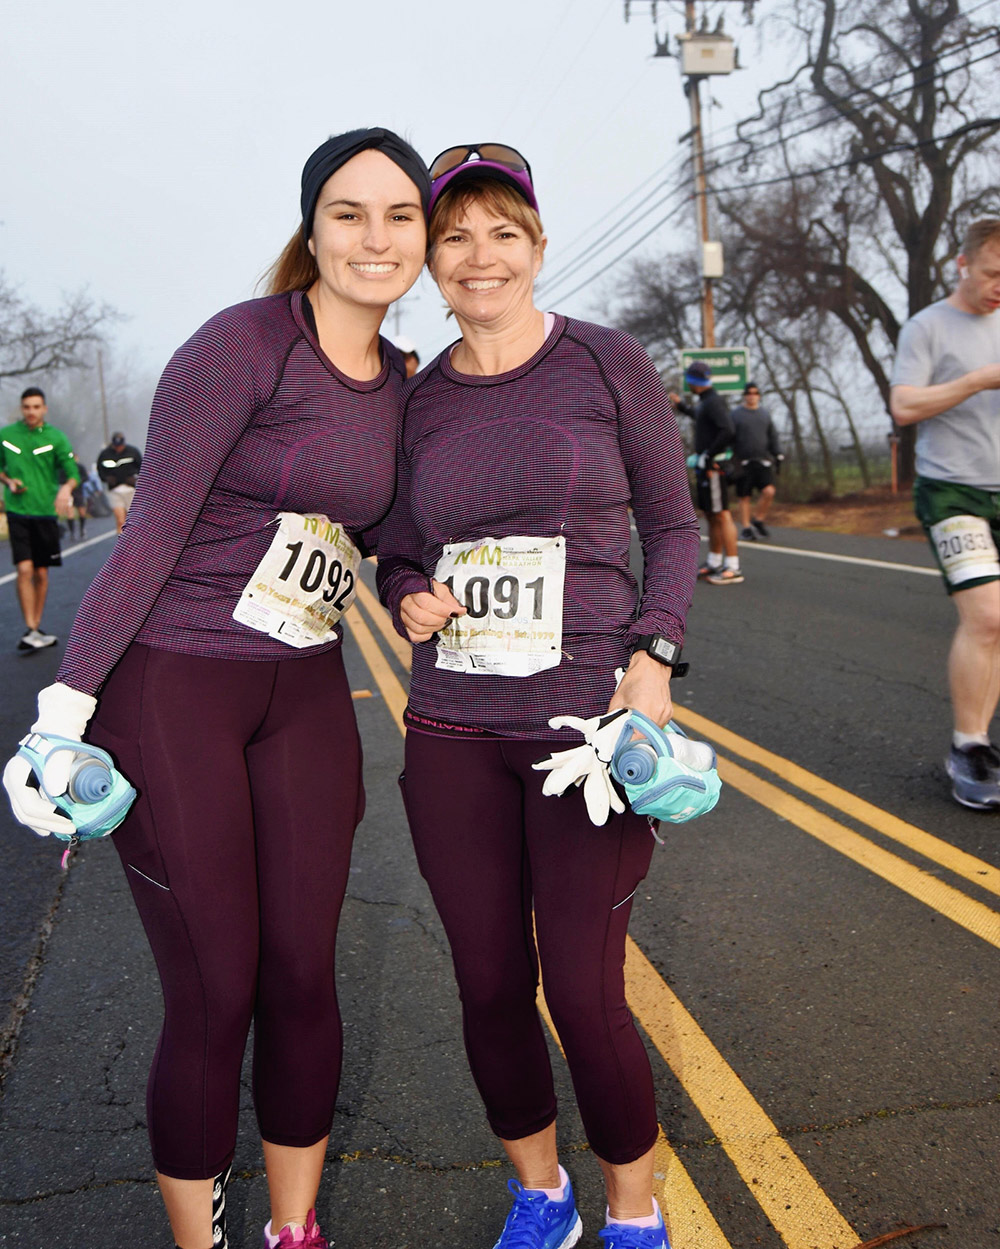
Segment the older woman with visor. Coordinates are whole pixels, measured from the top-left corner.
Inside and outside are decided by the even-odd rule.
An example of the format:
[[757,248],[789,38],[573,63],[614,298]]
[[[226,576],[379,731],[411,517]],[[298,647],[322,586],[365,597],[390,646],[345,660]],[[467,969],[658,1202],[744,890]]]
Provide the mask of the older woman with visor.
[[[549,720],[565,713],[587,718],[628,706],[663,726],[671,712],[670,683],[696,578],[698,539],[676,422],[656,369],[641,346],[625,333],[536,309],[533,290],[546,245],[528,163],[505,144],[450,148],[433,163],[429,267],[463,334],[407,386],[396,501],[382,534],[377,580],[398,631],[414,642],[403,793],[419,863],[448,933],[461,996],[467,1054],[490,1121],[516,1171],[513,1204],[496,1249],[568,1249],[582,1234],[571,1185],[557,1157],[553,1079],[536,997],[540,968],[548,1006],[566,1054],[585,1129],[603,1170],[607,1193],[606,1249],[667,1249],[667,1232],[653,1194],[653,1148],[658,1129],[650,1064],[625,1001],[623,963],[632,895],[649,868],[653,844],[648,820],[626,809],[595,827],[582,789],[546,798],[536,765],[544,754],[575,743]],[[630,506],[644,550],[642,597],[629,567]]]

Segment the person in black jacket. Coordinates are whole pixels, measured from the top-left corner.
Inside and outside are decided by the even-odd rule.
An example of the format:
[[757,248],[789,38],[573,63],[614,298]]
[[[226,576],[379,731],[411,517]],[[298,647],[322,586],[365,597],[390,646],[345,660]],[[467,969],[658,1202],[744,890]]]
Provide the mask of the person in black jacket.
[[97,462],[98,475],[107,487],[113,513],[115,517],[118,533],[123,529],[128,511],[134,496],[137,476],[141,466],[142,456],[138,449],[126,443],[123,432],[114,432],[110,445],[100,452]]
[[709,528],[709,552],[705,564],[699,568],[698,575],[714,585],[739,584],[745,579],[740,571],[736,528],[729,507],[725,472],[715,459],[733,443],[735,436],[734,425],[725,400],[712,386],[710,368],[699,360],[689,365],[685,373],[685,382],[699,400],[692,405],[673,392],[669,396],[675,407],[695,420],[696,491],[697,505],[705,514]]

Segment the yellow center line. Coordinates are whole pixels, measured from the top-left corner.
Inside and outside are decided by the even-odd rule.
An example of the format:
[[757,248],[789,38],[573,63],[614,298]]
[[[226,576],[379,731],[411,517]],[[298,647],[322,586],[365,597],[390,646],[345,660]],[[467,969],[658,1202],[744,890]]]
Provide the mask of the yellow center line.
[[398,634],[393,625],[390,614],[384,609],[370,589],[359,577],[356,585],[357,597],[363,604],[369,616],[376,626],[404,669],[410,672],[412,655],[412,645]]
[[[731,1249],[730,1243],[695,1186],[689,1174],[660,1127],[654,1149],[654,1192],[667,1224],[669,1240],[674,1249]],[[565,1052],[550,1014],[540,983],[537,1001],[538,1010],[565,1058]]]
[[359,611],[350,611],[342,618],[349,628],[400,732],[406,734],[402,717],[407,701],[406,693],[384,656],[367,624]]
[[789,1249],[851,1249],[859,1239],[742,1082],[630,936],[626,948],[626,982],[629,1005],[649,1037],[714,1132],[756,1200]]
[[[628,938],[626,966],[628,1000],[640,1023],[702,1113],[756,1199],[790,1249],[849,1249],[858,1239],[749,1092],[635,944]],[[655,1149],[656,1197],[669,1216],[671,1241],[676,1249],[728,1249],[728,1241],[661,1129]],[[405,667],[409,668],[409,646],[404,660],[396,646],[397,637],[387,614],[368,589],[359,582],[358,596],[383,636],[390,642]],[[540,987],[539,1008],[553,1036],[560,1043]],[[401,689],[397,678],[383,661],[384,678]],[[371,670],[384,696],[383,677]]]
[[[674,1249],[730,1249],[730,1245],[680,1160],[660,1128],[654,1154],[654,1169],[658,1177],[653,1190],[669,1222],[669,1235]],[[357,594],[371,618],[406,670],[411,667],[411,646],[395,632],[389,615],[359,577]],[[371,664],[367,651],[362,646],[362,652],[387,703],[393,686],[403,691],[399,681],[380,655],[382,666],[378,674]],[[540,986],[538,1001],[540,1012],[557,1043],[562,1048]],[[357,640],[355,621],[358,613],[349,613],[345,618]],[[375,641],[370,631],[365,627],[366,643]],[[404,731],[400,715],[395,722]]]
[[804,792],[896,841],[954,873],[989,891],[1000,895],[1000,869],[893,815],[797,765],[724,728],[699,714],[674,704],[674,717],[678,722],[730,752],[767,769]]
[[868,839],[737,764],[720,757],[718,767],[724,783],[733,787],[814,837],[994,946],[1000,947],[1000,914],[896,855],[883,849]]

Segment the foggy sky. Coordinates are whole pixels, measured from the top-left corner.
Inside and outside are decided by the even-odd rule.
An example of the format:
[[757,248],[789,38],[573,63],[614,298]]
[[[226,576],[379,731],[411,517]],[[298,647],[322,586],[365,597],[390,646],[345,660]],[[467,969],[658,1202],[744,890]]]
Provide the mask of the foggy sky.
[[[173,350],[216,310],[245,298],[297,226],[299,177],[303,160],[328,134],[364,125],[385,125],[407,136],[428,160],[445,147],[463,141],[504,141],[524,152],[532,166],[549,244],[544,274],[565,263],[569,245],[660,166],[679,155],[689,120],[677,60],[653,58],[653,30],[646,5],[625,25],[621,0],[456,0],[266,3],[261,0],[177,0],[169,5],[118,0],[7,0],[0,57],[4,118],[0,139],[0,262],[28,300],[52,307],[62,291],[85,286],[129,317],[117,338],[158,373]],[[426,273],[383,330],[415,339],[425,363],[456,334]],[[726,130],[747,111],[769,75],[761,68],[712,80],[710,126]],[[695,246],[693,208],[645,246]],[[757,32],[739,25],[739,5],[727,6],[744,62],[754,62]],[[569,314],[592,317],[598,293],[595,287],[552,306]]]

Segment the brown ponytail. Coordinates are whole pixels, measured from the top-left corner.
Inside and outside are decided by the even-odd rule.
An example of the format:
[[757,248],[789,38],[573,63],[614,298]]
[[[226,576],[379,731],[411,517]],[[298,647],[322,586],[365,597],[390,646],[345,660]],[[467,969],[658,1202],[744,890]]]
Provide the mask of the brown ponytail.
[[319,272],[315,258],[309,250],[302,226],[300,226],[271,267],[265,273],[258,284],[265,287],[265,293],[269,295],[309,289],[318,278]]

